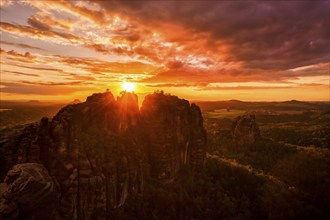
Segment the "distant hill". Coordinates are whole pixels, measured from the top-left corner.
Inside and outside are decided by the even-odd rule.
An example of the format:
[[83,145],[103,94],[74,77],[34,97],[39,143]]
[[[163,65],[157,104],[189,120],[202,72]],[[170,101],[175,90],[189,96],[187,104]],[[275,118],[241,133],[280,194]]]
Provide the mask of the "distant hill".
[[313,109],[317,110],[326,111],[330,109],[330,102],[310,102],[293,100],[289,101],[277,102],[248,102],[237,100],[228,100],[226,101],[199,101],[195,103],[200,107],[202,111],[210,111],[218,109],[226,109],[231,108],[243,110],[250,111],[258,109],[258,110],[262,109],[267,110],[304,110]]
[[38,100],[29,100],[28,103],[40,104],[39,103],[41,102]]

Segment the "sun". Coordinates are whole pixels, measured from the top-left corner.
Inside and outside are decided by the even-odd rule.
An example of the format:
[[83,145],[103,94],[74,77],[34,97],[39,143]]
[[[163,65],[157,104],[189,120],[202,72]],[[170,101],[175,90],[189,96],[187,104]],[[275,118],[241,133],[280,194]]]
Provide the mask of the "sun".
[[128,82],[124,81],[122,85],[122,89],[127,92],[131,92],[134,91],[135,87],[136,87],[135,83]]

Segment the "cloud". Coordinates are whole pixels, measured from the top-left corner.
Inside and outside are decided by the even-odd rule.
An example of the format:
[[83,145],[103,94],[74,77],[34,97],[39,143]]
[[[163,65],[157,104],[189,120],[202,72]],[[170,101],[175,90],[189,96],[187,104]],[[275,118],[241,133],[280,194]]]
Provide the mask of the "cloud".
[[85,84],[85,82],[81,81],[62,82],[42,82],[36,81],[38,82],[34,81],[26,81],[22,80],[21,82],[26,84],[33,85],[51,86],[55,86],[72,85],[78,85]]
[[1,58],[5,57],[10,60],[22,62],[27,63],[33,63],[36,58],[36,57],[29,52],[22,54],[18,52],[13,50],[7,51],[5,51],[1,49]]
[[[108,23],[109,19],[110,19],[107,13],[101,8],[94,4],[90,1],[87,2],[87,5],[84,4],[84,1],[79,1],[73,2],[62,0],[52,1],[50,5],[50,3],[46,1],[24,0],[24,4],[26,4],[39,9],[42,10],[50,12],[53,11],[61,11],[69,13],[75,15],[76,17],[86,19],[90,21],[100,25],[104,25]],[[89,9],[92,8],[94,9]]]
[[[40,23],[43,19],[50,18],[50,14],[55,11],[62,11],[88,20],[108,31],[112,40],[119,39],[119,43],[109,43],[91,42],[86,39],[78,39],[63,33],[45,33],[73,41],[79,41],[86,47],[105,54],[119,54],[169,65],[168,68],[176,67],[172,61],[178,56],[182,56],[186,65],[193,65],[197,68],[204,64],[191,62],[194,58],[203,57],[208,58],[209,64],[221,66],[229,64],[236,64],[243,68],[270,70],[286,70],[297,67],[316,64],[320,62],[327,62],[329,58],[328,44],[329,40],[329,19],[326,19],[329,12],[329,1],[312,2],[308,1],[283,2],[261,1],[256,2],[200,1],[191,2],[188,8],[184,1],[146,1],[142,4],[134,1],[91,1],[81,2],[57,1],[50,4],[43,1],[32,1],[26,0],[25,3],[43,11],[37,21],[35,16],[30,18],[30,24],[42,30],[49,30],[48,23],[54,23],[54,19]],[[160,33],[161,38],[153,37],[155,33]],[[169,43],[173,44],[170,46],[163,46]],[[279,17],[278,11],[282,11]]]
[[23,57],[31,60],[36,58],[35,57],[35,55],[34,57],[31,53],[27,52],[23,54],[20,53],[16,51],[12,50],[8,51],[2,51],[6,54],[14,57],[19,57],[23,58]]
[[208,83],[189,83],[191,84],[187,83],[157,83],[155,84],[148,84],[145,86],[150,87],[155,87],[157,88],[162,87],[160,88],[165,87],[203,87],[208,85]]
[[27,73],[15,71],[9,71],[5,70],[2,72],[7,73],[12,73],[16,75],[29,76],[35,77],[39,77],[41,76],[37,74]]
[[172,82],[189,84],[194,83],[201,83],[224,82],[285,82],[289,80],[298,79],[299,77],[322,76],[329,76],[329,63],[322,63],[310,66],[287,70],[270,70],[266,71],[262,70],[240,68],[232,69],[197,70],[192,68],[166,69],[158,69],[158,72],[148,78],[141,80],[142,82],[149,83],[174,83]]
[[4,44],[12,46],[14,46],[26,49],[30,49],[41,50],[45,50],[39,47],[33,46],[27,44],[21,43],[16,43],[5,41],[0,41],[0,44]]
[[100,5],[110,11],[119,12],[138,22],[149,26],[162,33],[165,38],[185,45],[184,41],[188,36],[176,31],[171,30],[171,25],[181,26],[185,30],[189,30],[191,35],[198,39],[208,37],[201,46],[194,41],[194,46],[205,53],[213,51],[223,53],[222,62],[240,62],[243,67],[268,70],[285,70],[301,66],[309,65],[329,61],[329,21],[328,17],[329,11],[329,1],[295,1],[283,2],[265,1],[247,2],[225,1],[193,1],[187,6],[184,1],[147,1],[142,4],[135,1],[98,1]]
[[60,32],[54,31],[47,29],[47,27],[40,24],[35,23],[33,27],[31,26],[20,25],[16,24],[12,24],[5,22],[0,22],[0,30],[19,35],[24,36],[28,36],[33,38],[42,39],[64,40],[66,44],[68,40],[71,44],[74,44],[81,43],[82,39],[76,36],[69,33]]
[[8,7],[12,5],[13,5],[13,0],[1,0],[0,3],[0,7],[3,8]]
[[4,63],[4,64],[18,67],[23,68],[35,70],[42,71],[48,71],[63,72],[63,70],[56,68],[46,67],[42,67],[30,66],[22,65],[14,63]]
[[96,79],[96,78],[91,76],[81,75],[70,73],[71,74],[67,74],[67,75],[71,76],[64,79],[73,80],[85,81],[95,81]]
[[27,23],[31,25],[31,26],[36,28],[36,29],[48,31],[52,29],[51,28],[49,25],[39,21],[35,16],[31,16],[33,17],[28,18]]
[[66,19],[62,18],[54,17],[52,14],[44,12],[38,12],[37,14],[32,16],[28,18],[28,24],[39,29],[43,29],[48,30],[56,28],[59,29],[67,30],[71,30],[72,26],[77,22],[75,20],[67,18]]
[[[232,90],[266,89],[267,86],[261,87],[213,87],[211,83],[222,82],[266,82],[270,84],[274,82],[286,83],[291,86],[290,81],[306,77],[329,76],[329,1],[283,1],[279,2],[269,1],[242,2],[232,1],[193,1],[188,4],[184,1],[146,1],[142,3],[137,1],[41,1],[25,0],[23,6],[33,6],[33,14],[28,15],[27,25],[7,18],[1,23],[1,30],[20,36],[33,38],[49,43],[52,50],[55,44],[76,46],[77,50],[84,47],[99,53],[101,59],[63,56],[53,54],[37,55],[37,62],[30,62],[35,65],[7,64],[28,69],[42,71],[51,71],[50,75],[69,81],[85,81],[100,83],[119,81],[126,77],[134,81],[144,83],[149,87],[193,87],[211,90]],[[10,61],[29,62],[30,55],[13,51],[2,51]],[[6,44],[27,49],[38,49],[26,44],[10,43]],[[84,53],[79,55],[88,56]]]
[[65,84],[50,85],[48,84],[38,84],[19,82],[18,83],[14,82],[1,82],[0,92],[7,93],[16,94],[37,95],[66,95],[71,94],[75,92],[90,90],[92,88],[81,86],[72,86]]
[[201,90],[208,91],[225,90],[266,90],[281,89],[285,89],[294,88],[294,86],[212,86],[208,86],[206,87],[202,87],[197,90]]
[[75,57],[66,57],[62,56],[61,58],[62,58],[59,62],[66,64],[70,66],[74,66],[82,69],[94,74],[118,73],[125,74],[147,74],[151,73],[157,69],[157,67],[153,65],[140,62],[109,62],[96,59],[81,58]]

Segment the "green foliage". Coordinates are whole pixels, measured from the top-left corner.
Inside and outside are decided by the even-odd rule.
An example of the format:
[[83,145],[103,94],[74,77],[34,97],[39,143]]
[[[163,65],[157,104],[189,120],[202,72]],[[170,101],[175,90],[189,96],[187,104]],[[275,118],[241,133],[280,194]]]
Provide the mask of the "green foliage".
[[[208,152],[213,155],[218,155],[220,164],[226,162],[228,166],[232,165],[235,172],[226,177],[227,169],[218,174],[224,176],[235,192],[235,185],[241,186],[246,184],[250,178],[258,179],[259,184],[250,184],[255,187],[254,196],[258,198],[260,212],[265,213],[266,219],[326,219],[330,214],[330,129],[329,112],[322,113],[326,108],[322,106],[318,109],[317,105],[298,103],[299,107],[291,109],[281,105],[275,108],[269,104],[268,109],[257,111],[257,122],[260,128],[262,138],[254,144],[247,146],[238,146],[233,142],[231,134],[230,118],[226,118],[226,114],[218,114],[217,118],[211,117],[204,119],[208,137]],[[244,179],[234,179],[241,173],[240,168],[250,172],[249,178]],[[225,191],[231,199],[233,195]],[[246,193],[248,199],[253,194]],[[247,109],[241,104],[240,109]],[[249,203],[253,200],[243,200]],[[248,187],[243,190],[249,192]],[[227,189],[223,184],[222,189]],[[287,105],[296,104],[291,102]],[[204,114],[207,118],[208,114]]]
[[[261,219],[266,218],[266,214],[261,206],[259,193],[260,193],[259,187],[264,181],[257,179],[245,172],[237,172],[236,169],[229,166],[223,166],[214,160],[208,160],[205,169],[202,173],[197,174],[188,171],[182,172],[181,176],[173,183],[164,185],[149,180],[146,185],[144,193],[131,198],[125,206],[118,210],[113,210],[110,217],[130,219]],[[239,183],[245,184],[233,184],[233,181]]]

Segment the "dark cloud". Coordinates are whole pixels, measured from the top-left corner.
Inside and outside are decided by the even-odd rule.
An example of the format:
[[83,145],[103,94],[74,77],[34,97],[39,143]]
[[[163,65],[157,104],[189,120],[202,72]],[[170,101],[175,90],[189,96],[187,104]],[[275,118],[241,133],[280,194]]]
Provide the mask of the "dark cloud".
[[238,68],[226,70],[225,69],[205,70],[197,70],[193,68],[189,68],[169,69],[170,70],[163,69],[159,70],[156,74],[147,79],[143,79],[142,82],[151,83],[168,83],[173,84],[173,82],[190,84],[197,83],[228,82],[279,82],[283,83],[289,80],[297,79],[300,77],[329,76],[329,63],[323,63],[301,68],[297,68],[293,70],[269,70],[267,71],[259,69],[246,69]]
[[43,29],[48,30],[56,28],[59,29],[70,30],[72,25],[76,22],[75,20],[71,19],[66,19],[55,17],[48,13],[47,13],[40,12],[35,15],[30,17],[27,22],[32,26],[37,28],[39,29]]
[[177,60],[172,60],[168,62],[166,66],[171,69],[176,69],[180,68],[184,66],[184,62]]
[[52,29],[51,28],[49,25],[39,21],[36,17],[32,16],[33,17],[28,18],[27,23],[31,25],[31,26],[36,28],[40,30],[44,30],[48,31]]
[[0,44],[4,44],[12,46],[14,46],[26,49],[31,49],[40,50],[44,50],[44,49],[30,45],[22,43],[16,43],[4,41],[0,41]]
[[41,76],[37,74],[27,73],[15,71],[8,71],[5,70],[2,72],[7,73],[12,73],[16,75],[30,76],[35,77],[39,77]]
[[58,86],[73,85],[77,85],[86,84],[82,81],[72,81],[66,82],[68,81],[64,82],[43,82],[27,81],[24,80],[20,82],[22,83],[32,85],[50,86]]
[[[68,44],[83,47],[118,58],[123,57],[127,62],[115,62],[73,57],[62,57],[54,55],[38,56],[44,65],[40,67],[9,64],[40,71],[56,71],[64,80],[77,81],[91,81],[104,82],[108,80],[115,81],[118,74],[143,74],[131,80],[147,83],[149,87],[206,87],[210,90],[239,89],[249,90],[249,87],[213,87],[208,84],[215,82],[279,82],[284,83],[302,77],[327,76],[329,72],[329,1],[153,1],[108,1],[90,0],[101,7],[88,6],[89,2],[63,1],[56,1],[48,8],[44,1],[29,1],[29,4],[38,8],[38,12],[28,19],[28,25],[1,22],[1,30],[18,35],[40,39],[50,43]],[[52,60],[62,65],[78,69],[87,74],[70,74],[51,65]],[[29,54],[0,51],[15,61],[28,62]],[[66,14],[75,19],[66,21]],[[79,28],[77,21],[87,25]],[[261,87],[250,89],[267,89]],[[55,86],[68,86],[66,85],[50,85]]]
[[84,39],[82,39],[77,36],[73,35],[69,33],[59,32],[47,29],[45,29],[42,27],[38,27],[38,25],[34,26],[29,26],[14,24],[9,23],[5,22],[0,22],[0,29],[7,32],[21,35],[25,36],[29,36],[35,38],[58,38],[72,42],[80,42]]
[[[219,49],[214,42],[220,41],[228,46],[228,53],[222,60],[226,62],[243,62],[244,67],[267,70],[271,69],[282,70],[329,61],[329,1],[246,1],[194,1],[190,2],[182,1],[144,1],[142,5],[139,1],[99,1],[100,5],[110,11],[117,11],[141,23],[157,29],[163,23],[169,23],[181,25],[193,33],[209,33],[208,42],[203,46],[208,46],[208,50],[216,51]],[[180,36],[175,40],[180,41],[188,36]],[[165,36],[171,31],[164,29]]]

